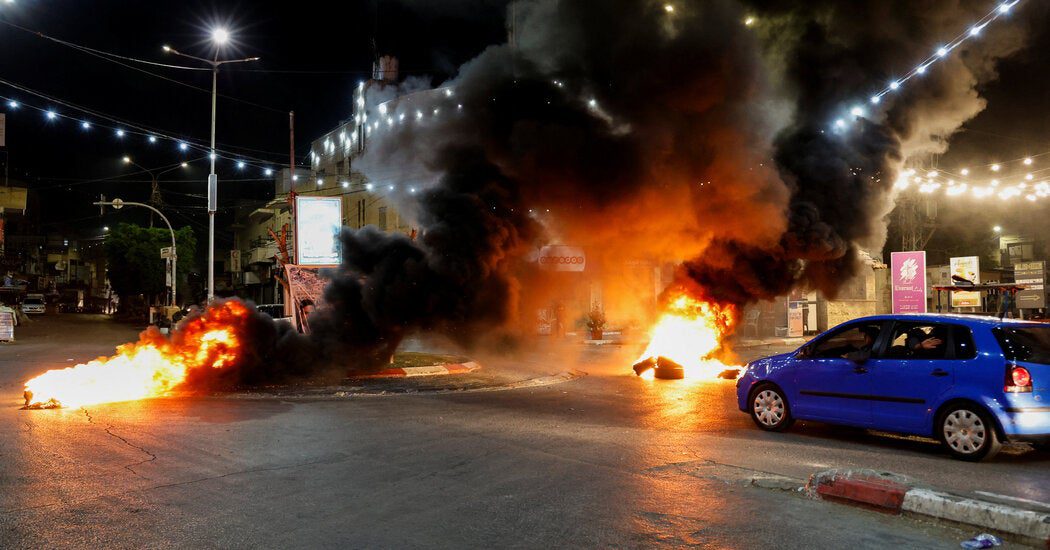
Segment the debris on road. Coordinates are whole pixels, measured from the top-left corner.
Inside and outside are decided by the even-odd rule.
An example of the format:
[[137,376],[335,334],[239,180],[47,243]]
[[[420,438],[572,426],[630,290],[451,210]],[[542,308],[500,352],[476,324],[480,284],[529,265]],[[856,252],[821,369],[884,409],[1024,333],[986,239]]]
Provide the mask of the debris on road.
[[1000,538],[988,533],[983,533],[972,538],[962,542],[960,546],[965,549],[984,549],[1001,546],[1003,541]]

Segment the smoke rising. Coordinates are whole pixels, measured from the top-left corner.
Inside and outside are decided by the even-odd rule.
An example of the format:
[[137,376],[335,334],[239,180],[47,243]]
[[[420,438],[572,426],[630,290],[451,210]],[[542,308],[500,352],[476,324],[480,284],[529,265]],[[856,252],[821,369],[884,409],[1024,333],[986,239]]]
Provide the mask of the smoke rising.
[[[771,2],[686,2],[522,0],[511,11],[515,42],[488,47],[437,90],[392,100],[381,114],[370,99],[366,154],[353,167],[384,188],[420,233],[416,239],[369,229],[343,231],[343,263],[325,292],[329,307],[315,314],[313,342],[323,354],[368,367],[384,362],[406,334],[419,329],[439,331],[465,342],[517,319],[523,281],[540,281],[527,260],[530,251],[549,242],[585,246],[589,263],[609,267],[637,260],[680,263],[677,283],[724,304],[739,306],[802,286],[833,296],[839,285],[858,269],[861,250],[881,249],[898,173],[906,160],[944,151],[950,135],[985,106],[975,87],[995,77],[995,61],[1022,48],[1025,34],[1011,21],[999,22],[876,106],[866,98],[988,10],[986,2],[823,1]],[[866,109],[862,118],[849,115],[855,104]]]

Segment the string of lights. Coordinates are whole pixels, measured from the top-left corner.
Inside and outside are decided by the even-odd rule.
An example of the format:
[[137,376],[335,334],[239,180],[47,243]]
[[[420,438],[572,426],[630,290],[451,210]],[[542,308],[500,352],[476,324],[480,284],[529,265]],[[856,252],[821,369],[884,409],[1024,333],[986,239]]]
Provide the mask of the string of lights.
[[[190,138],[178,138],[173,132],[151,128],[145,125],[132,122],[49,95],[8,80],[0,78],[0,83],[7,86],[45,100],[51,103],[57,104],[93,117],[106,120],[118,125],[115,129],[123,129],[130,128],[141,131],[145,134],[168,139],[185,141],[193,143],[200,147],[205,147],[203,141]],[[267,160],[236,152],[239,151],[248,151],[283,156],[285,152],[276,152],[260,150],[226,144],[218,144],[222,147],[215,150],[230,156],[235,156],[239,155],[260,162],[268,162]],[[23,104],[15,98],[0,95],[6,103],[9,108],[16,109]],[[27,105],[44,113],[50,110],[37,106]],[[231,149],[226,151],[223,147]]]
[[[9,116],[21,109],[28,109],[41,113],[47,122],[54,123],[64,120],[75,122],[82,132],[101,130],[108,130],[118,140],[123,141],[135,137],[143,138],[149,145],[165,142],[174,143],[178,151],[188,154],[196,152],[232,162],[237,170],[255,169],[268,177],[273,176],[275,168],[285,168],[287,164],[267,160],[220,149],[211,152],[207,146],[195,140],[176,136],[140,125],[119,120],[99,112],[93,111],[58,100],[52,100],[58,103],[117,125],[105,124],[82,117],[71,116],[60,112],[53,108],[41,107],[20,101],[8,96],[0,95],[0,99],[7,108]],[[1,78],[0,83],[12,85]]]
[[[977,38],[987,26],[996,20],[1008,14],[1021,0],[1008,0],[997,4],[994,8],[978,20],[967,29],[945,43],[940,45],[928,56],[902,76],[891,80],[886,86],[872,94],[867,101],[872,105],[877,105],[881,103],[884,97],[897,91],[910,81],[923,75],[937,62],[947,57],[967,41]],[[855,120],[866,116],[866,109],[859,104],[849,108],[849,115]],[[833,128],[840,131],[846,128],[850,119],[844,117],[834,120]]]

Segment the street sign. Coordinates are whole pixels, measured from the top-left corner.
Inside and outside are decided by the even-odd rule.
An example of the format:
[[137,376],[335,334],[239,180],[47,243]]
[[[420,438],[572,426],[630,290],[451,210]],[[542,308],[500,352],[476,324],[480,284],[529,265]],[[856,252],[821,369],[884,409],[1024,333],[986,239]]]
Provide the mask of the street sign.
[[1046,307],[1046,292],[1044,288],[1045,278],[1045,261],[1040,261],[1016,263],[1014,267],[1014,280],[1016,284],[1026,286],[1025,290],[1019,291],[1016,297],[1016,304],[1019,309],[1036,309]]
[[230,249],[230,258],[228,270],[230,272],[240,272],[242,264],[241,263],[241,250],[237,249]]
[[[975,256],[968,257],[958,257],[950,258],[951,275],[961,277],[975,284],[980,284],[980,276],[979,257]],[[957,291],[951,293],[951,307],[981,307],[980,292],[974,291]]]
[[173,257],[173,247],[162,247],[160,250],[160,259],[169,259]]

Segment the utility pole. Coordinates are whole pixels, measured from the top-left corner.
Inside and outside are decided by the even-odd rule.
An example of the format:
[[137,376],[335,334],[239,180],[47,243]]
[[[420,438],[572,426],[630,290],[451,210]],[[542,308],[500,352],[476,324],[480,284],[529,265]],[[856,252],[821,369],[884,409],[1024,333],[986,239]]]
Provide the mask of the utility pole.
[[[292,230],[295,230],[296,213],[295,196],[296,198],[295,183],[295,172],[296,168],[294,126],[294,111],[289,111],[289,118],[290,159],[289,166],[289,197],[292,226]],[[292,262],[295,265],[297,256],[298,250],[293,247]]]

